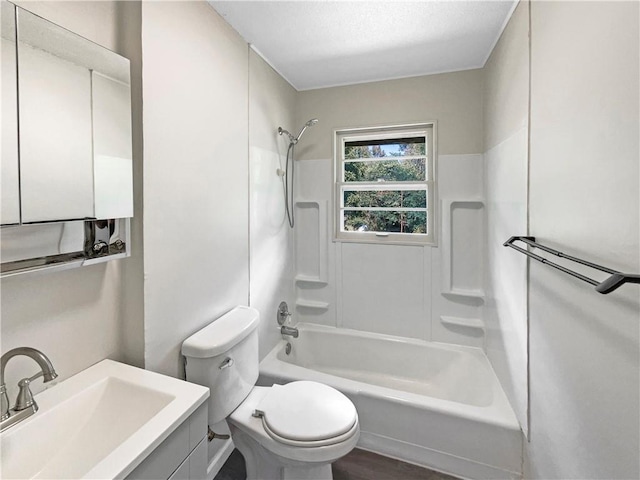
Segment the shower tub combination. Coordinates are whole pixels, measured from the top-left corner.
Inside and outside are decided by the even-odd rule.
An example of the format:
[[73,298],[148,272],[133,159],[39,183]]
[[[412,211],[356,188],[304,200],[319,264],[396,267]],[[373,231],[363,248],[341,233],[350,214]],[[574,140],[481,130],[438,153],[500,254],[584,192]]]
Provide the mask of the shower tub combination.
[[[521,478],[522,436],[518,422],[485,354],[480,349],[444,344],[311,324],[298,323],[299,337],[281,341],[261,362],[259,384],[266,385],[301,380],[313,380],[330,385],[346,394],[357,407],[361,428],[359,447],[371,451],[461,477],[474,479]],[[291,343],[291,352],[286,354],[286,343]]]

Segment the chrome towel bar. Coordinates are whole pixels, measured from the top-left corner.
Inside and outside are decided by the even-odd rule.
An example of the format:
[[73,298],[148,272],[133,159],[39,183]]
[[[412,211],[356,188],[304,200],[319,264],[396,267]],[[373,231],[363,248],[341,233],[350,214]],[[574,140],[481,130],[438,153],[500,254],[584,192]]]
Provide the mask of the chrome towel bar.
[[[631,283],[640,284],[640,275],[634,274],[626,274],[564,253],[540,244],[535,241],[535,237],[529,236],[512,236],[502,245],[514,249],[542,263],[564,272],[570,275],[595,286],[596,291],[603,294],[607,294],[615,290],[622,285],[626,283]],[[589,267],[607,273],[611,275],[602,282],[593,279],[574,271],[550,261],[543,257],[514,244],[515,241],[520,241],[534,248],[542,250],[551,254]]]

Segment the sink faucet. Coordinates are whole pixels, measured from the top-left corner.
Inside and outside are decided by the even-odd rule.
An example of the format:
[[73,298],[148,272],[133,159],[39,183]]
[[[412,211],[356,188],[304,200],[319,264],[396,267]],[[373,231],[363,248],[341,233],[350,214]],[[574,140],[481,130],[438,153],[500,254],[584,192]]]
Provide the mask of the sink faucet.
[[[51,381],[57,377],[57,375],[49,359],[40,351],[30,347],[19,347],[11,350],[0,357],[0,432],[16,424],[35,413],[39,409],[30,390],[30,383],[34,380],[42,376],[45,383]],[[40,366],[41,370],[31,377],[20,380],[18,384],[20,388],[16,402],[13,408],[10,408],[4,377],[5,367],[9,360],[18,355],[26,356],[34,360]]]
[[282,336],[287,335],[297,338],[299,336],[299,332],[297,328],[295,327],[291,327],[284,325],[280,328]]

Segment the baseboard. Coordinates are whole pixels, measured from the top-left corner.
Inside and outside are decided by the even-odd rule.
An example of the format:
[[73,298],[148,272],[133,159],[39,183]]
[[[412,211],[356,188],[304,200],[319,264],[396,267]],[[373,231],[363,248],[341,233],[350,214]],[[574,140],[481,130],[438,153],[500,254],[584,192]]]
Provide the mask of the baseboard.
[[488,465],[423,447],[373,433],[361,431],[360,437],[357,447],[366,450],[437,471],[464,479],[475,480],[494,480],[499,479],[520,480],[522,477],[520,473],[507,471]]

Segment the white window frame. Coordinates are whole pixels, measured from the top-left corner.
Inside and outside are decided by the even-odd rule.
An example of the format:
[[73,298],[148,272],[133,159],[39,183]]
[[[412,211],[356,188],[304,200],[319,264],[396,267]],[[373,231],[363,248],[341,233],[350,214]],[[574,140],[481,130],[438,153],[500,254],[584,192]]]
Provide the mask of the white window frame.
[[[334,206],[333,210],[334,222],[334,241],[342,242],[412,245],[426,245],[435,246],[437,242],[436,221],[437,199],[436,162],[436,122],[423,122],[425,123],[357,128],[344,128],[334,130]],[[390,232],[366,232],[342,231],[344,205],[344,190],[379,190],[383,189],[398,190],[423,189],[427,189],[427,234],[421,234]],[[344,182],[344,146],[347,141],[407,137],[424,135],[426,144],[426,180],[411,182]]]

